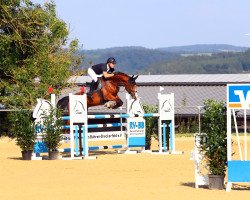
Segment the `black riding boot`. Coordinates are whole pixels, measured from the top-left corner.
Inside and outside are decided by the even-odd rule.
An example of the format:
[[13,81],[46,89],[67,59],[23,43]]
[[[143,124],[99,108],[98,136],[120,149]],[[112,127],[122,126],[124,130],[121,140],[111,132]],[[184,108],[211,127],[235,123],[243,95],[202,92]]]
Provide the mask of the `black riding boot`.
[[91,97],[95,87],[95,82],[93,79],[92,82],[91,81],[89,92],[86,94]]

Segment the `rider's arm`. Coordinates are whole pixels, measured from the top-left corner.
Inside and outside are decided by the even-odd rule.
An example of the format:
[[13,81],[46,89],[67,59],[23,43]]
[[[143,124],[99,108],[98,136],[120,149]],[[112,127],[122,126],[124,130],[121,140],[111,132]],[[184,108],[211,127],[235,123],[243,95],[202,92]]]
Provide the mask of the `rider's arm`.
[[110,74],[105,71],[104,70],[103,75],[105,78],[109,78],[113,76],[114,76],[114,74]]

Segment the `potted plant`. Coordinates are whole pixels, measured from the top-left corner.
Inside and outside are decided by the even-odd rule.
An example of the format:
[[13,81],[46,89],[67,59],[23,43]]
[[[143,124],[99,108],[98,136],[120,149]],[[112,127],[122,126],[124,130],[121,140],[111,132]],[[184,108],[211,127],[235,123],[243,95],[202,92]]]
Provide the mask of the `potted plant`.
[[63,123],[61,111],[55,108],[52,108],[50,113],[46,115],[43,121],[43,131],[42,129],[43,135],[43,140],[45,144],[48,149],[49,159],[52,160],[58,159],[59,154],[58,149],[58,148],[61,144],[62,136],[63,132],[62,131],[62,127]]
[[224,189],[224,180],[227,164],[227,141],[226,136],[227,138],[226,119],[226,111],[225,102],[220,102],[210,99],[204,101],[204,110],[202,124],[203,131],[205,135],[205,140],[201,140],[200,148],[205,158],[210,174],[208,175],[209,181],[209,189]]
[[21,148],[22,154],[22,158],[25,160],[31,160],[31,158],[36,138],[35,129],[35,124],[31,116],[32,116],[30,111],[28,110],[19,110],[21,111],[16,111],[10,114],[10,120],[12,123],[11,130],[16,140],[16,144]]

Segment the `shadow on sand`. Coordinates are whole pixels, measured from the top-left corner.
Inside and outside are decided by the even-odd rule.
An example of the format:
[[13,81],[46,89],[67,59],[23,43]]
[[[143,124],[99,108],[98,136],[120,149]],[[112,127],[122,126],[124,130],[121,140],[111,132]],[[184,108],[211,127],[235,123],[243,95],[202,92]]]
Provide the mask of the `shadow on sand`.
[[[233,184],[232,186],[232,190],[240,191],[243,190],[250,190],[250,186],[248,182],[248,185],[247,185]],[[244,184],[243,182],[242,184]]]
[[9,157],[6,159],[19,160],[23,160],[22,157]]
[[[191,187],[191,188],[195,188],[195,183],[193,182],[188,182],[184,183],[181,183],[182,186]],[[202,186],[199,186],[199,188],[208,189],[208,186],[204,185],[200,185]]]

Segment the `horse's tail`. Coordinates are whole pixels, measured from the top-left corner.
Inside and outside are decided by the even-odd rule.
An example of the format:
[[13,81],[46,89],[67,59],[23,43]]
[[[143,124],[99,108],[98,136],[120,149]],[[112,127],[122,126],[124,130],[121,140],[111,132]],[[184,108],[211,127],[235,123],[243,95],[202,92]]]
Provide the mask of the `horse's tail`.
[[61,109],[63,112],[68,112],[68,106],[69,100],[69,96],[66,96],[64,97],[58,101],[57,106],[57,108]]

